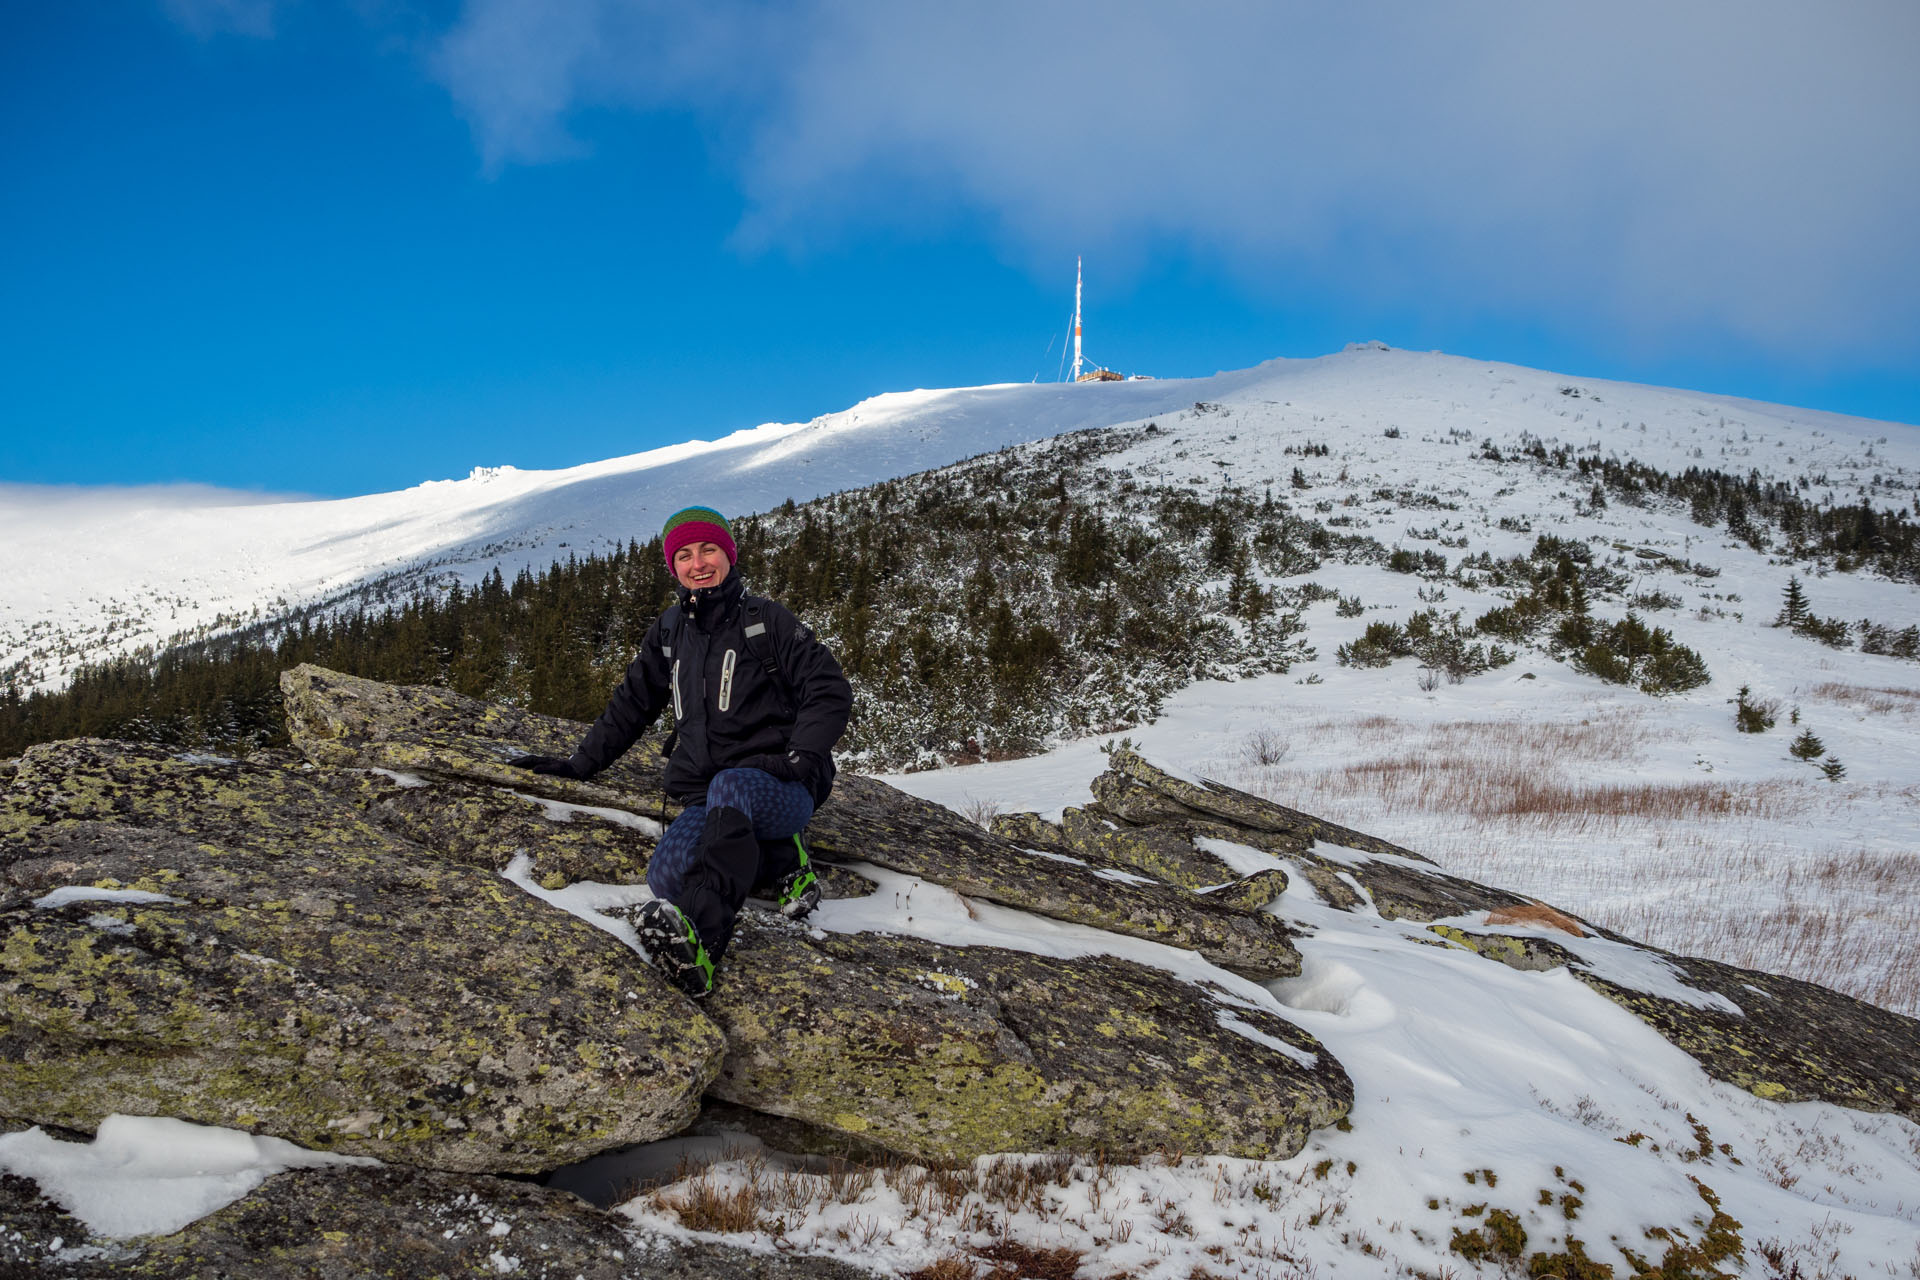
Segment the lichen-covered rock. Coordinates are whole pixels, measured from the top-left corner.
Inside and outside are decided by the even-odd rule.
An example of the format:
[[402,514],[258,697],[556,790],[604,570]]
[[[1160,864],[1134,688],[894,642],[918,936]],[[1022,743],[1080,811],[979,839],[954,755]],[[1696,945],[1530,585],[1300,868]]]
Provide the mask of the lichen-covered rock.
[[[867,778],[842,774],[831,799],[815,815],[806,832],[810,848],[825,861],[865,861],[952,887],[967,896],[1192,950],[1235,972],[1262,979],[1296,975],[1301,961],[1280,921],[1170,887],[1104,877],[1093,867],[1032,854],[942,808]],[[425,777],[490,783],[573,803],[606,806],[663,818],[676,808],[663,797],[658,756],[638,746],[588,783],[537,776],[503,763],[524,750],[566,754],[576,745],[586,726],[487,704],[435,688],[390,686],[306,665],[282,674],[293,741],[318,764],[396,770]]]
[[1220,858],[1195,846],[1191,824],[1174,822],[1152,827],[1139,827],[1117,822],[1084,808],[1068,807],[1063,811],[1061,827],[1067,848],[1082,855],[1099,858],[1182,887],[1198,890],[1217,887],[1238,879],[1240,874]]
[[1250,875],[1204,892],[1207,899],[1232,909],[1253,912],[1263,909],[1285,893],[1289,884],[1288,874],[1279,867],[1256,872]]
[[491,870],[503,869],[523,853],[532,860],[530,875],[549,889],[584,880],[610,884],[644,884],[646,866],[662,828],[658,821],[612,808],[567,804],[520,789],[383,774],[349,773],[327,770],[320,781],[338,780],[341,792],[355,801],[368,823],[452,859]]
[[382,768],[431,779],[462,780],[502,786],[582,805],[615,807],[667,823],[679,810],[663,793],[663,766],[657,751],[643,741],[590,782],[539,775],[506,763],[524,753],[570,755],[587,729],[583,724],[464,696],[439,687],[390,685],[304,664],[282,673],[280,680],[291,737],[296,747],[313,763],[339,768]]
[[748,918],[729,953],[728,974],[705,1009],[728,1032],[729,1054],[710,1096],[840,1133],[918,1160],[960,1160],[1004,1150],[1097,1152],[1123,1158],[1165,1148],[1260,1159],[1282,1159],[1300,1150],[1310,1129],[1339,1120],[1352,1103],[1352,1086],[1344,1071],[1314,1038],[1292,1024],[1226,995],[1133,963],[1099,955],[1065,960],[988,947],[951,947],[913,939],[866,934],[811,935],[774,918]]
[[373,1277],[497,1280],[502,1275],[548,1280],[870,1280],[872,1274],[828,1258],[762,1254],[718,1244],[671,1239],[642,1231],[616,1213],[596,1208],[567,1193],[505,1179],[395,1167],[297,1170],[273,1177],[238,1201],[168,1236],[112,1240],[91,1238],[81,1224],[41,1197],[27,1180],[0,1176],[0,1218],[11,1230],[0,1233],[0,1274],[71,1280],[362,1280]]
[[1008,813],[995,814],[988,824],[988,830],[996,836],[1021,846],[1065,852],[1067,848],[1064,832],[1059,824],[1050,822],[1033,812],[1019,811]]
[[1410,851],[1211,782],[1198,784],[1174,778],[1129,752],[1115,752],[1109,771],[1095,781],[1096,813],[1118,818],[1143,840],[1229,840],[1282,858],[1335,908],[1421,922],[1443,921],[1476,913],[1509,914],[1604,938],[1658,956],[1687,984],[1731,1001],[1738,1013],[1654,995],[1619,984],[1554,939],[1489,927],[1469,930],[1450,923],[1432,925],[1435,935],[1514,968],[1531,971],[1566,967],[1583,982],[1628,1009],[1702,1064],[1709,1074],[1765,1097],[1782,1101],[1813,1100],[1915,1116],[1920,1086],[1920,1022],[1805,982],[1682,956],[1643,946],[1520,895],[1446,874]]
[[808,828],[812,847],[829,859],[867,862],[946,886],[965,896],[1139,938],[1194,950],[1223,968],[1263,980],[1298,974],[1300,961],[1287,927],[1275,917],[1248,913],[1202,895],[1021,848],[970,823],[950,811],[902,793],[873,779],[842,775],[833,796]]
[[[1086,810],[1067,810],[1062,819],[1069,849],[1099,851],[1159,870],[1150,873],[1186,877],[1182,882],[1232,875],[1226,862],[1203,848],[1206,839],[1227,840],[1285,860],[1331,905],[1342,910],[1374,910],[1385,918],[1433,921],[1475,910],[1524,905],[1529,898],[1445,874],[1428,859],[1389,843],[1210,782],[1204,787],[1175,778],[1129,752],[1118,752],[1109,770],[1094,781],[1094,792],[1109,798]],[[1258,889],[1249,885],[1238,892],[1208,894],[1224,902],[1239,897],[1257,897]],[[1238,810],[1254,817],[1244,823],[1215,814]],[[1183,871],[1171,865],[1188,849],[1193,859]],[[1318,848],[1321,842],[1347,850],[1332,856]]]
[[122,744],[81,741],[31,748],[8,791],[6,857],[0,880],[0,1110],[11,1117],[90,1131],[108,1113],[164,1115],[280,1136],[307,1146],[459,1170],[535,1171],[684,1128],[723,1056],[723,1037],[616,940],[484,871],[445,860],[368,823],[353,806],[296,772]]
[[1864,1110],[1894,1112],[1920,1121],[1920,1022],[1804,981],[1666,952],[1599,931],[1611,941],[1637,947],[1662,961],[1684,985],[1731,1002],[1733,1009],[1686,1002],[1620,984],[1566,945],[1544,936],[1441,924],[1429,928],[1443,938],[1510,967],[1530,972],[1565,967],[1579,980],[1636,1015],[1701,1064],[1708,1074],[1767,1099],[1780,1102],[1823,1101]]
[[1187,782],[1149,764],[1134,752],[1123,750],[1112,752],[1109,769],[1095,780],[1093,790],[1100,811],[1142,826],[1207,817],[1240,828],[1289,837],[1299,849],[1315,839],[1367,852],[1391,854],[1420,861],[1430,860],[1392,843],[1211,781]]

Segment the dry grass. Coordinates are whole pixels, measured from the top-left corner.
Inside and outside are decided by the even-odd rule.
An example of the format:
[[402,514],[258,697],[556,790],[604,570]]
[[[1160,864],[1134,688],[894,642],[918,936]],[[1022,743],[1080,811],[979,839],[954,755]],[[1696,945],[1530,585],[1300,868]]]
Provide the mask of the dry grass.
[[1003,811],[1000,803],[992,799],[968,796],[959,811],[966,820],[983,829],[991,829],[992,821]]
[[1874,714],[1909,713],[1920,712],[1920,689],[1857,686],[1839,682],[1823,682],[1806,691],[1808,696],[1853,706]]
[[1112,1164],[1105,1156],[1002,1155],[942,1169],[902,1163],[868,1166],[839,1162],[820,1173],[760,1154],[727,1153],[717,1163],[683,1163],[673,1183],[643,1191],[628,1207],[632,1212],[665,1212],[693,1231],[770,1236],[777,1251],[849,1253],[901,1246],[930,1261],[905,1274],[905,1280],[1078,1280],[1084,1271],[1108,1280],[1127,1280],[1134,1272],[1114,1269],[1106,1251],[1130,1245],[1169,1260],[1189,1241],[1196,1253],[1223,1258],[1225,1245],[1207,1239],[1186,1212],[1209,1197],[1229,1221],[1242,1219],[1232,1247],[1239,1274],[1253,1280],[1304,1280],[1317,1274],[1283,1226],[1275,1236],[1254,1223],[1257,1215],[1280,1214],[1315,1224],[1346,1213],[1348,1181],[1337,1175],[1329,1182],[1330,1159],[1314,1170],[1162,1152],[1128,1164]]
[[[1870,802],[1882,813],[1910,809],[1920,818],[1920,789],[1840,787],[1815,776],[1732,782],[1696,775],[1667,783],[1641,779],[1654,730],[1630,713],[1602,712],[1576,722],[1550,723],[1470,720],[1424,725],[1381,716],[1315,722],[1295,731],[1292,767],[1256,768],[1240,753],[1201,769],[1227,783],[1415,848],[1457,874],[1541,899],[1601,925],[1675,951],[1806,979],[1903,1013],[1920,1013],[1920,954],[1909,941],[1920,929],[1920,896],[1905,890],[1920,862],[1920,847],[1887,847],[1886,834],[1849,837],[1858,804]],[[1898,702],[1903,691],[1830,687]]]
[[1526,765],[1498,765],[1465,755],[1424,750],[1308,774],[1302,779],[1309,793],[1317,797],[1361,794],[1373,798],[1377,812],[1421,811],[1461,814],[1482,822],[1505,819],[1566,832],[1590,833],[1616,826],[1623,820],[1668,821],[1741,817],[1775,820],[1796,816],[1801,804],[1797,791],[1784,783],[1587,783],[1558,778],[1544,771],[1538,759]]

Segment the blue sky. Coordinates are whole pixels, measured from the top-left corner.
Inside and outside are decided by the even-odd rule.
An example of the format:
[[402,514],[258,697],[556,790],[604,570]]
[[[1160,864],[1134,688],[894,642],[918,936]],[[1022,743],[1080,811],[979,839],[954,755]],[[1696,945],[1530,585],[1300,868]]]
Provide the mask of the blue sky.
[[1178,377],[1327,352],[1358,340],[1794,403],[1910,423],[1920,421],[1920,170],[1920,5],[1750,3],[1728,24],[1719,5],[1476,3],[980,5],[503,0],[123,0],[9,7],[0,48],[0,351],[0,483],[193,484],[338,495],[398,488],[484,466],[558,467],[775,420],[802,420],[886,390],[1056,377],[1076,253],[1088,259],[1088,354],[1121,369]]

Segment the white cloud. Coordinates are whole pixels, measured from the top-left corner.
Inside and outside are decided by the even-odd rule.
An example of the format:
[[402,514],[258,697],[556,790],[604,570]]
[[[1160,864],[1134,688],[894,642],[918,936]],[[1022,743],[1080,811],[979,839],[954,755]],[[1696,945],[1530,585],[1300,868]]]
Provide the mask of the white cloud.
[[1019,251],[1138,254],[1165,238],[1196,247],[1251,283],[1295,279],[1437,311],[1516,310],[1656,341],[1709,329],[1765,349],[1897,353],[1920,341],[1920,80],[1907,65],[1920,43],[1920,8],[1905,0],[1851,0],[1835,7],[1760,0],[1730,9],[1622,0],[1601,7],[1490,0],[1455,5],[1216,3],[898,5],[822,0],[803,7],[471,0],[434,62],[493,167],[578,154],[567,124],[582,108],[692,108],[704,113],[752,203],[743,238],[796,246],[963,209],[984,213]]

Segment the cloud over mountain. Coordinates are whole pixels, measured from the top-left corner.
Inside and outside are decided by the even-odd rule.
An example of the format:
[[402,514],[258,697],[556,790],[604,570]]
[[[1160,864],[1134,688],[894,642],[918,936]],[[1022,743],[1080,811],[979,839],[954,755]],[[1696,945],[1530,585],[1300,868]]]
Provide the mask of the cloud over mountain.
[[794,247],[966,213],[986,217],[1014,254],[1054,255],[1078,247],[1126,256],[1183,244],[1240,272],[1255,293],[1303,281],[1443,311],[1530,309],[1576,330],[1625,330],[1629,342],[1656,342],[1683,332],[1826,358],[1893,357],[1920,336],[1920,250],[1904,230],[1920,219],[1920,82],[1903,69],[1904,52],[1920,46],[1920,10],[1885,2],[1820,11],[1778,2],[1747,6],[1736,24],[1713,12],[1634,2],[1595,10],[1490,2],[1461,7],[1211,5],[1196,11],[1130,2],[1099,6],[866,6],[824,1],[776,12],[741,3],[682,8],[606,0],[558,8],[516,0],[471,0],[432,59],[491,167],[578,155],[574,124],[596,108],[696,109],[749,200],[742,242]]

